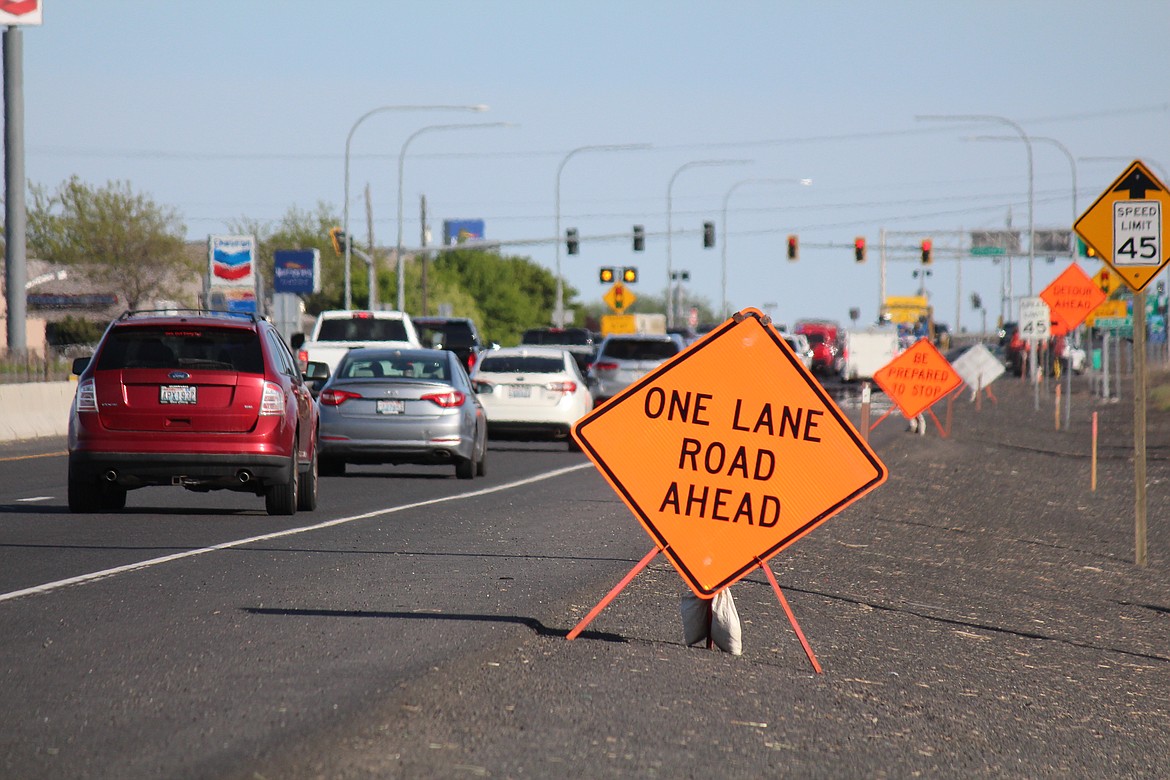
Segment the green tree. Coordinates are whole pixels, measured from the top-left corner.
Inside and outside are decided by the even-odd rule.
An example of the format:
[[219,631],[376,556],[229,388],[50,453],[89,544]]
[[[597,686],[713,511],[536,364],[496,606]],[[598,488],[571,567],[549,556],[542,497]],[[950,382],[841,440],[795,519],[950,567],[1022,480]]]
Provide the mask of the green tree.
[[[526,257],[508,256],[482,250],[455,250],[441,253],[433,262],[430,277],[453,281],[475,301],[483,316],[478,325],[493,340],[504,345],[517,344],[524,329],[548,325],[555,302],[556,279],[552,272]],[[566,285],[564,291],[565,300],[569,300],[576,295],[576,290]],[[407,288],[408,301],[411,290]]]
[[100,188],[87,185],[74,176],[51,192],[43,186],[32,185],[28,219],[27,240],[30,251],[42,260],[79,267],[94,283],[115,289],[125,297],[130,309],[156,298],[183,298],[181,287],[201,271],[185,250],[185,227],[174,210],[157,204],[146,195],[134,193],[127,182],[111,182]]

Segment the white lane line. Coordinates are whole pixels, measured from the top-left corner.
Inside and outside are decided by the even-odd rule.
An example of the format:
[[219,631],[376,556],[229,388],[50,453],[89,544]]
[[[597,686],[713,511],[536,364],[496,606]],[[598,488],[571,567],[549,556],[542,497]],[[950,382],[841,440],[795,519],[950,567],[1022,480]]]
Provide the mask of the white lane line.
[[489,488],[371,511],[363,514],[330,520],[322,523],[221,543],[213,546],[195,549],[77,576],[11,592],[0,594],[0,603],[26,596],[45,593],[69,586],[88,583],[104,578],[148,568],[204,554],[337,526],[348,523],[457,500],[472,498],[521,487],[583,469],[593,467],[593,463],[584,463],[539,474],[520,480]]
[[49,500],[53,498],[52,496],[37,496],[33,497],[21,498],[15,500],[18,502],[35,502]]

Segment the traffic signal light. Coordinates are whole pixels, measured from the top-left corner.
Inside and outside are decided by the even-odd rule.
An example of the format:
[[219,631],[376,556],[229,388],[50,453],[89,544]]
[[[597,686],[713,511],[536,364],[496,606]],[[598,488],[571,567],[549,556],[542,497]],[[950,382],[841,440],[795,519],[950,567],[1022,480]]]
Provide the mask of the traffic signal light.
[[856,237],[854,242],[855,258],[856,262],[860,263],[865,261],[866,241],[864,237]]
[[703,222],[703,244],[704,248],[713,248],[715,245],[715,226],[713,222]]
[[921,263],[924,265],[928,265],[932,263],[932,240],[929,238],[924,238],[921,243]]
[[343,255],[344,251],[344,245],[347,239],[345,233],[340,227],[334,226],[329,231],[331,242],[335,253],[339,256]]
[[632,283],[636,283],[638,280],[638,272],[636,267],[624,267],[622,270],[622,281],[627,284]]
[[1077,242],[1078,255],[1084,257],[1093,258],[1097,257],[1097,252],[1091,247],[1086,244],[1083,239],[1078,237]]
[[566,231],[566,235],[567,253],[570,255],[576,255],[579,251],[578,231],[574,228],[568,228]]
[[791,234],[787,236],[787,259],[790,261],[796,261],[798,258],[798,237]]
[[644,229],[642,225],[633,225],[633,251],[644,251]]
[[615,279],[615,273],[613,267],[602,267],[599,271],[599,281],[604,284],[614,283]]

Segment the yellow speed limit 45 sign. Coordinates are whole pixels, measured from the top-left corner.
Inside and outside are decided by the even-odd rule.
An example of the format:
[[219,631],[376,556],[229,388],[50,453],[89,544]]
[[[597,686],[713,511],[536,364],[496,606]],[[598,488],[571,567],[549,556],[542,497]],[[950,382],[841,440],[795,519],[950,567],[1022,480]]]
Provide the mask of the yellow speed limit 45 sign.
[[1139,160],[1132,163],[1075,223],[1074,230],[1125,282],[1135,292],[1141,292],[1170,260],[1170,250],[1165,239],[1165,222],[1170,211],[1170,196],[1165,187]]

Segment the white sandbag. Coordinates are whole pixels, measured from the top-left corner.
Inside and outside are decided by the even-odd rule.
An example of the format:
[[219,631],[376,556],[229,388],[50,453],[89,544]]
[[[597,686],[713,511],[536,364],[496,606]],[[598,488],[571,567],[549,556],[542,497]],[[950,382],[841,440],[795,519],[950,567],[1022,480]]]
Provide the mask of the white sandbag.
[[715,645],[724,651],[736,655],[742,654],[742,634],[740,620],[729,588],[725,588],[716,593],[712,599],[703,599],[690,592],[682,594],[680,608],[684,630],[684,642],[688,646],[707,639],[710,627],[710,637]]

